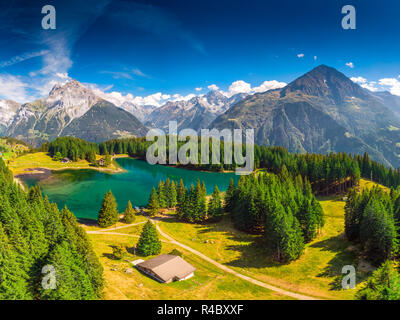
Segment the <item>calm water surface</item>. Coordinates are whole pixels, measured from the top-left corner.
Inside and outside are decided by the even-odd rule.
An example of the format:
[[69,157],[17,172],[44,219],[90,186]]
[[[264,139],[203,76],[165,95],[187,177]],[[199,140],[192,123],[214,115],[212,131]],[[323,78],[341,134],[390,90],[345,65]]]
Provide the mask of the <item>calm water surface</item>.
[[216,184],[222,192],[226,190],[232,177],[236,183],[239,177],[233,173],[223,173],[201,172],[157,165],[153,166],[144,161],[127,158],[122,158],[116,160],[120,166],[126,170],[126,172],[117,174],[111,174],[100,172],[93,170],[74,170],[54,171],[50,177],[43,180],[30,177],[22,180],[29,187],[35,184],[39,184],[44,192],[52,202],[56,202],[61,209],[65,205],[79,218],[84,218],[97,219],[98,212],[105,192],[111,190],[116,198],[118,204],[119,212],[123,211],[128,201],[131,200],[133,206],[146,206],[151,190],[153,186],[157,187],[159,181],[168,179],[178,181],[182,178],[185,185],[189,187],[191,183],[195,184],[198,178],[205,182],[208,194],[212,192]]

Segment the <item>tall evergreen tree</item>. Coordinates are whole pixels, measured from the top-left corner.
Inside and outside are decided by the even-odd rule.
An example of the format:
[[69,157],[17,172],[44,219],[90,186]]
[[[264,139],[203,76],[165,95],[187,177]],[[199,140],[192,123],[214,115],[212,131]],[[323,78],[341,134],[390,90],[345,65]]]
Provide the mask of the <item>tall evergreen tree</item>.
[[158,234],[156,228],[153,223],[149,220],[145,225],[141,234],[138,242],[136,248],[138,254],[144,256],[156,255],[161,252],[162,244],[159,239]]
[[218,220],[221,219],[223,212],[221,197],[220,192],[217,186],[216,185],[209,201],[208,210],[208,217],[214,219]]
[[134,222],[136,218],[135,212],[133,208],[132,207],[131,201],[129,200],[125,210],[124,212],[124,216],[123,221],[128,224],[130,224]]
[[153,186],[152,191],[149,200],[148,207],[150,216],[154,216],[157,214],[160,207],[158,199],[158,195],[154,187]]
[[102,204],[98,217],[98,223],[100,227],[104,228],[109,227],[117,223],[119,219],[119,213],[117,208],[117,204],[115,198],[112,193],[110,189],[105,195]]

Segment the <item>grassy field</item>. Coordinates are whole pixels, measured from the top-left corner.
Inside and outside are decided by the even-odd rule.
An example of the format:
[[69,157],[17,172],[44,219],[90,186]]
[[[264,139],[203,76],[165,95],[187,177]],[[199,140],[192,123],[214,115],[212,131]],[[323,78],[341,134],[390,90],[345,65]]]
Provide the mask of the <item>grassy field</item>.
[[[24,155],[14,159],[11,159],[9,163],[9,167],[12,171],[14,175],[25,173],[27,169],[34,168],[44,168],[53,170],[74,169],[91,169],[103,171],[122,171],[114,162],[107,168],[99,168],[91,166],[90,167],[90,163],[85,160],[81,160],[77,162],[63,163],[59,161],[53,161],[53,159],[44,152],[33,153]],[[103,157],[99,155],[96,155],[97,160]]]
[[265,255],[260,236],[250,235],[234,230],[228,216],[220,223],[201,225],[180,223],[173,219],[163,221],[160,225],[162,230],[177,240],[244,274],[291,291],[326,299],[353,299],[355,290],[341,290],[341,283],[342,277],[341,270],[344,265],[353,265],[357,268],[358,283],[367,278],[369,270],[364,271],[358,270],[359,262],[357,256],[357,249],[344,239],[344,202],[339,198],[320,198],[320,202],[323,207],[326,217],[326,224],[318,238],[306,246],[305,252],[300,259],[289,264],[279,265]]
[[388,192],[390,192],[390,189],[386,187],[369,180],[362,179],[360,180],[359,189],[368,188],[370,189],[371,188],[375,186],[378,186],[382,188]]
[[[232,300],[237,299],[260,299],[275,300],[288,299],[288,297],[282,296],[266,289],[256,286],[234,276],[225,273],[209,263],[186,251],[169,243],[163,242],[162,253],[169,253],[176,248],[184,254],[183,258],[196,267],[195,276],[185,281],[163,284],[156,281],[141,273],[131,265],[129,261],[133,261],[142,257],[135,256],[130,249],[136,244],[143,225],[118,230],[132,236],[118,235],[88,234],[104,268],[104,276],[106,284],[104,292],[104,299],[116,300],[149,300],[160,299],[164,300],[187,299],[195,300],[220,299]],[[126,246],[129,251],[123,260],[114,260],[112,256],[112,247],[119,244]]]

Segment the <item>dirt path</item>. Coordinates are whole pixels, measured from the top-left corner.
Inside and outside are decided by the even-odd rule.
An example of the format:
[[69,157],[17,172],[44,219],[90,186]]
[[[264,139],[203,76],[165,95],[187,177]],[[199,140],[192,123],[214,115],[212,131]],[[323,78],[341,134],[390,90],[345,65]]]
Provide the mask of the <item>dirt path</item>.
[[242,279],[254,284],[265,288],[283,295],[289,296],[296,299],[303,300],[318,300],[318,299],[308,296],[289,291],[276,287],[239,273],[214,260],[194,249],[188,246],[177,241],[168,235],[163,232],[158,225],[157,221],[153,220],[151,221],[155,224],[158,231],[164,238],[168,239],[172,243],[185,249],[202,258],[203,259],[228,273],[232,274]]
[[122,226],[105,229],[104,229],[100,231],[85,231],[89,234],[103,234],[108,233],[113,234],[109,231],[113,231],[122,229],[127,228],[138,225],[143,224],[147,222],[147,220],[141,222],[130,224]]
[[[138,238],[141,236],[137,235],[128,234],[112,232],[102,231],[97,231],[95,232],[91,232],[92,233],[90,234],[107,235],[116,235],[130,237]],[[168,241],[161,239],[160,240],[161,242],[170,243],[171,243],[168,239]],[[91,233],[89,232],[87,232],[87,233]]]

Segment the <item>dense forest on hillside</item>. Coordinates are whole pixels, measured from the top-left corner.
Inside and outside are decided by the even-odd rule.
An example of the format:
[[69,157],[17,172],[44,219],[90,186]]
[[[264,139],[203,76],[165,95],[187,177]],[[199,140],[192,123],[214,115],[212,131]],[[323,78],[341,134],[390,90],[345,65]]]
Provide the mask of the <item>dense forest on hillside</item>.
[[[84,230],[78,225],[75,217],[66,207],[60,212],[56,205],[49,202],[47,197],[43,197],[38,187],[30,189],[29,193],[25,193],[14,181],[12,174],[0,158],[0,300],[31,299],[71,299],[75,300],[98,299],[101,295],[103,287],[103,269],[93,250]],[[55,282],[55,288],[52,284],[53,278]]]
[[286,262],[297,259],[302,254],[305,244],[314,239],[324,224],[324,212],[312,192],[310,183],[299,175],[293,180],[285,168],[280,175],[265,173],[254,175],[242,176],[236,186],[231,182],[225,197],[225,211],[230,212],[235,227],[243,231],[263,235],[265,246],[268,252],[279,261]]

